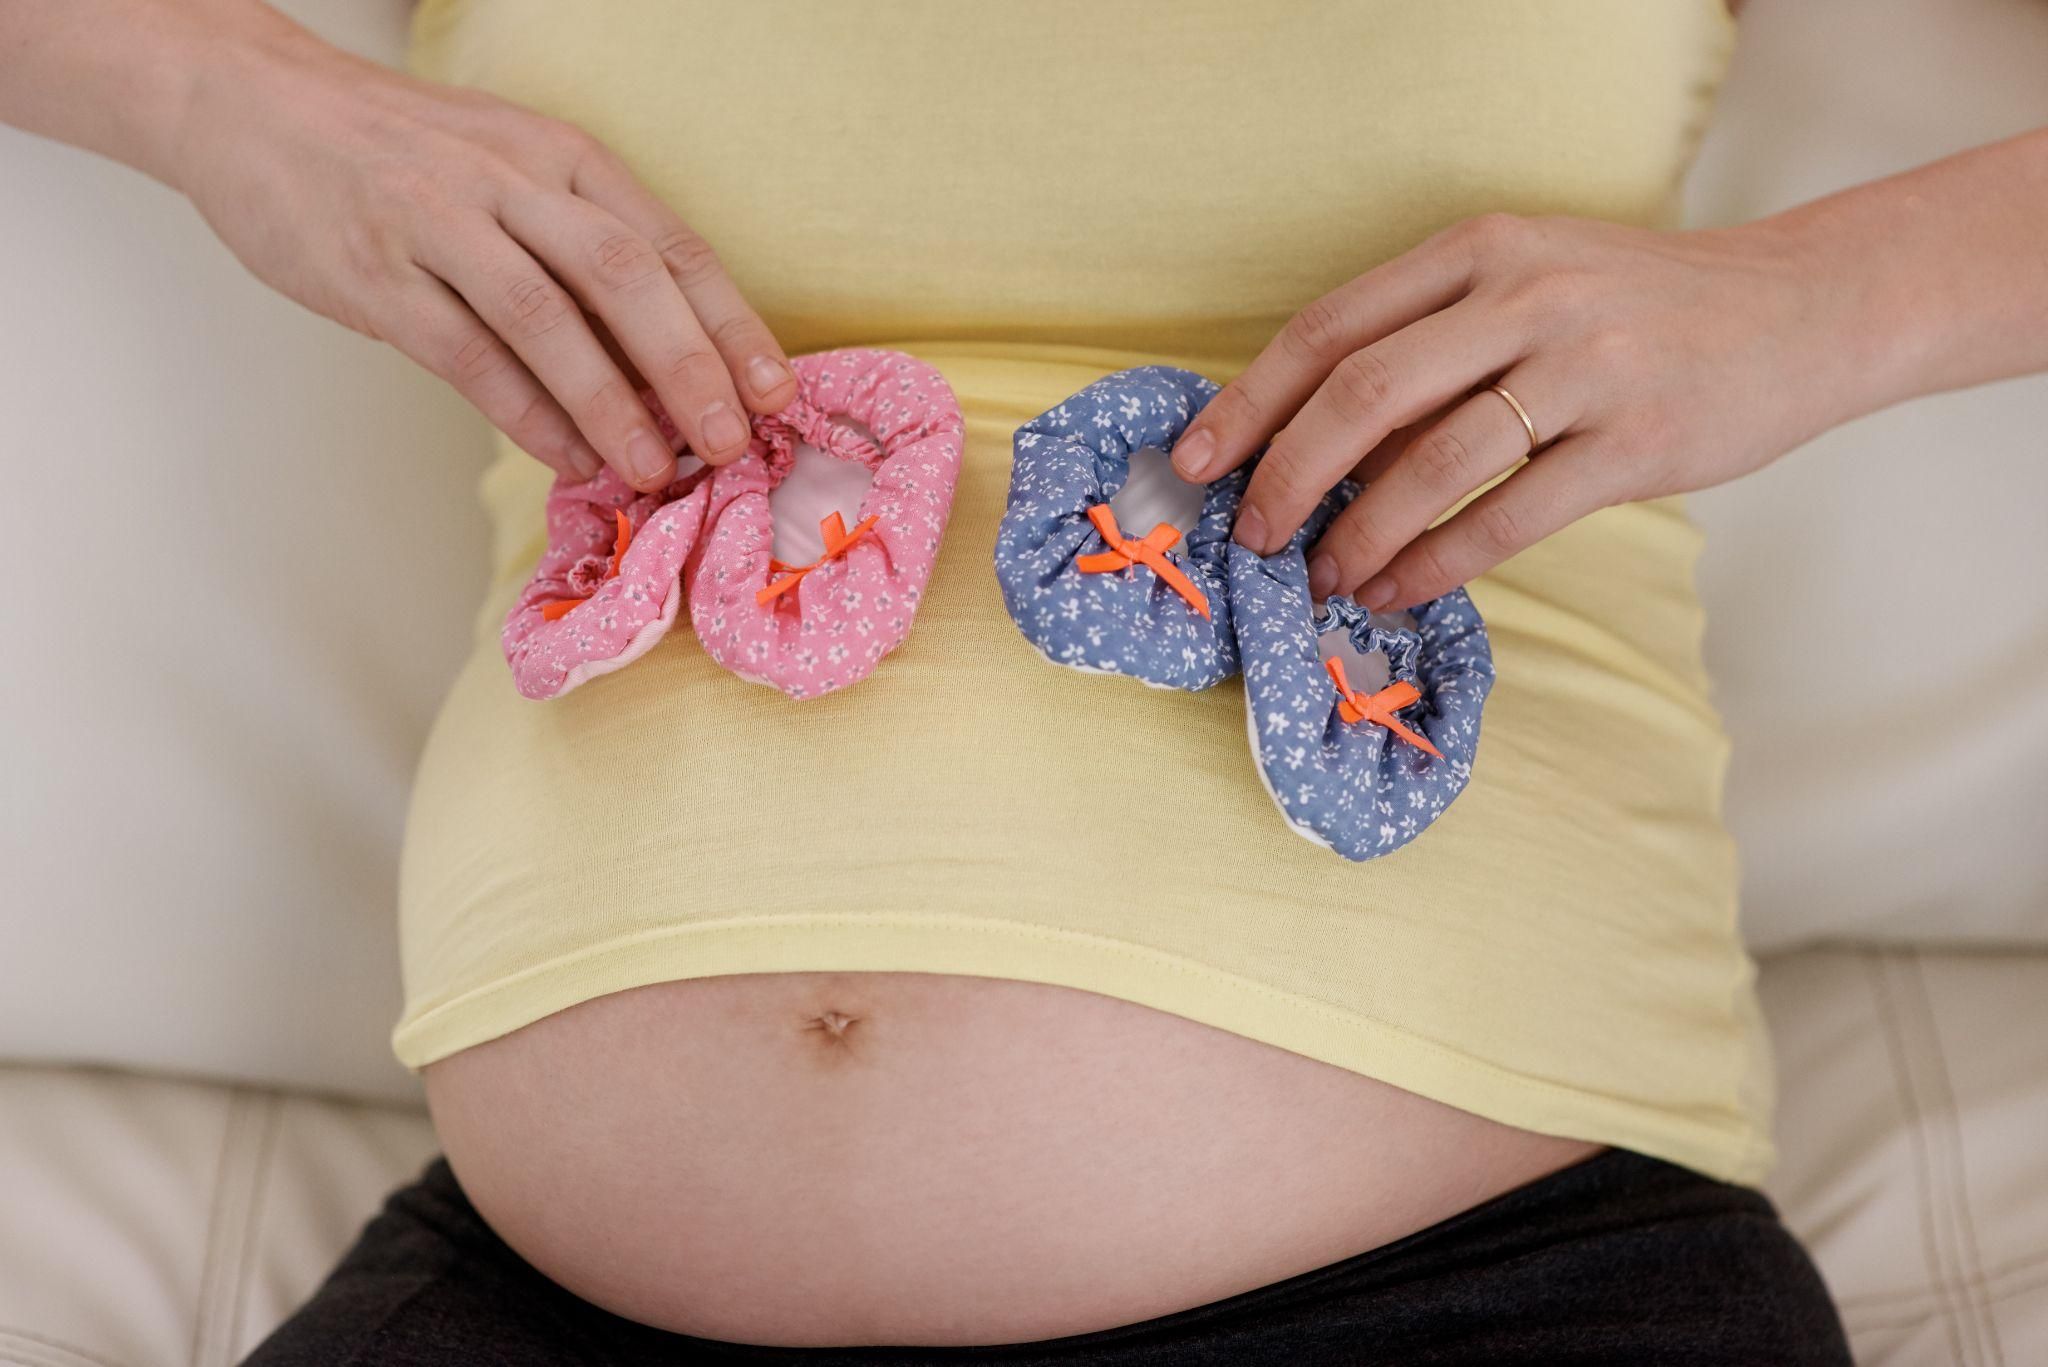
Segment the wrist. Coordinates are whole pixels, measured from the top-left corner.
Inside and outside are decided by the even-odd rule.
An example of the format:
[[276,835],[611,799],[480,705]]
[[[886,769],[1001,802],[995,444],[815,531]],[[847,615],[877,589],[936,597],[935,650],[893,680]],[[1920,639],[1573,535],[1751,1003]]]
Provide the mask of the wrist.
[[240,122],[262,118],[263,91],[289,87],[289,78],[280,83],[277,74],[309,60],[324,43],[268,8],[253,7],[233,23],[187,33],[157,56],[161,67],[148,130],[138,136],[146,158],[131,163],[174,189],[190,195],[196,163]]
[[1850,188],[1746,226],[1774,236],[1798,256],[1829,332],[1822,340],[1856,365],[1852,416],[1914,397],[2048,369],[2048,333],[2039,324],[2048,307],[2048,280],[2036,227],[2048,214],[2048,128],[1957,153],[1913,170]]
[[1762,243],[1786,264],[1795,305],[1787,324],[1816,369],[1804,379],[1815,387],[1820,409],[1815,429],[1823,431],[1915,395],[1932,339],[1927,300],[1916,298],[1881,246],[1820,203],[1803,204],[1736,229]]

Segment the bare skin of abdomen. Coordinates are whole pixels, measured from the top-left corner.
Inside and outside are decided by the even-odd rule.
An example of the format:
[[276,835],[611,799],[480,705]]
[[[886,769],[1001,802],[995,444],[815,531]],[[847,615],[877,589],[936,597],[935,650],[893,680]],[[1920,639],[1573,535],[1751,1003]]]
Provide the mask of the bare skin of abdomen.
[[646,1324],[708,1338],[787,1346],[1008,1343],[1095,1331],[1210,1302],[1375,1248],[1597,1152],[1595,1145],[1516,1130],[1340,1068],[1133,1003],[1073,989],[1001,979],[910,973],[773,973],[674,981],[597,998],[429,1066],[424,1077],[435,1124],[454,1172],[488,1223],[534,1266],[589,1301]]

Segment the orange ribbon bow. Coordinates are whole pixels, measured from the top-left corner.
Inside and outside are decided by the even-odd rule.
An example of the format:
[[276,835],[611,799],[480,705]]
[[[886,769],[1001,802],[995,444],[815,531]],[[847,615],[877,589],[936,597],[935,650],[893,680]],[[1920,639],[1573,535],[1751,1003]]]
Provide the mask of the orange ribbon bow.
[[[615,548],[603,581],[608,581],[617,577],[622,559],[633,537],[631,524],[623,510],[615,509],[616,527]],[[544,621],[552,622],[556,621],[587,600],[587,596],[554,600],[542,605],[541,612]]]
[[1357,694],[1350,686],[1341,659],[1327,656],[1323,662],[1336,686],[1340,700],[1339,715],[1346,723],[1369,721],[1385,727],[1403,740],[1441,759],[1441,753],[1429,740],[1401,723],[1393,713],[1420,700],[1421,694],[1414,684],[1403,682],[1395,682],[1369,696]]
[[823,554],[809,565],[793,566],[771,558],[770,572],[784,575],[757,592],[756,602],[763,605],[794,588],[809,572],[840,556],[871,529],[880,520],[877,514],[863,519],[849,534],[839,512],[834,511],[821,520],[820,529],[824,544]]
[[1087,508],[1087,515],[1108,547],[1107,551],[1078,557],[1076,563],[1082,572],[1103,572],[1121,570],[1141,562],[1150,568],[1206,620],[1211,616],[1207,598],[1165,553],[1180,540],[1180,533],[1169,523],[1161,522],[1141,540],[1123,537],[1108,504],[1098,504]]

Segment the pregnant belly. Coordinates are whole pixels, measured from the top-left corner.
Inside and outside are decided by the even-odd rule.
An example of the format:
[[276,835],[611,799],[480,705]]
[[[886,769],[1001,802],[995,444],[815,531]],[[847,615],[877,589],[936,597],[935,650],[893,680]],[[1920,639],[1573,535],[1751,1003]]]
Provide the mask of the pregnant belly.
[[1512,1129],[1345,1070],[1129,1002],[1067,988],[999,979],[912,973],[771,973],[676,981],[600,997],[430,1066],[424,1076],[436,1126],[452,1167],[481,1213],[514,1249],[569,1290],[630,1319],[707,1338],[790,1346],[1017,1342],[1094,1331],[1214,1301],[1384,1244],[1596,1152],[1595,1146]]

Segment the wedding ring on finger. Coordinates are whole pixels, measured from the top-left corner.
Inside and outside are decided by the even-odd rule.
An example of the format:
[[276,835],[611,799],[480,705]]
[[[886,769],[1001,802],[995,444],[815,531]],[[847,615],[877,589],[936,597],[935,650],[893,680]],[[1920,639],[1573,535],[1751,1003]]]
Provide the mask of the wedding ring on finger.
[[1529,441],[1529,454],[1533,455],[1541,443],[1534,423],[1524,406],[1502,385],[1495,383],[1486,387],[1491,391],[1501,396],[1511,407],[1527,433]]

